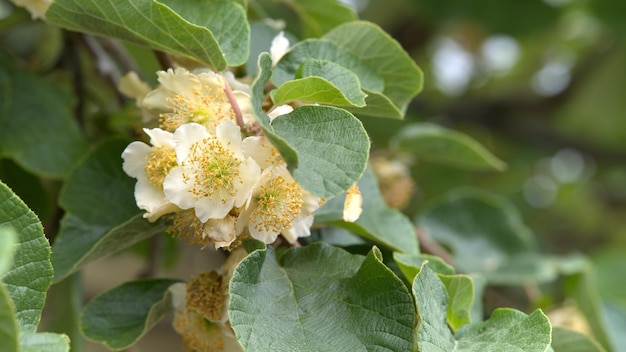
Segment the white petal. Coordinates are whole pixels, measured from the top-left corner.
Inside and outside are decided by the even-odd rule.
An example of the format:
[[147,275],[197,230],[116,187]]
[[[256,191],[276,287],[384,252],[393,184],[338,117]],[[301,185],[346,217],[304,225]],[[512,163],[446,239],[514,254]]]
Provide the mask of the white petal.
[[292,106],[288,105],[281,105],[276,107],[271,111],[268,114],[270,121],[271,122],[278,117],[290,113],[294,110]]
[[145,173],[144,168],[147,162],[147,158],[150,153],[153,149],[151,147],[142,142],[135,141],[129,144],[125,149],[122,154],[123,162],[123,170],[130,176],[136,178],[145,177]]
[[161,83],[162,87],[170,91],[174,94],[182,94],[188,97],[192,97],[194,91],[199,90],[201,87],[199,80],[195,75],[183,68],[176,68],[175,70],[169,69],[166,71],[158,71],[157,73],[159,82]]
[[175,283],[168,288],[171,294],[173,307],[177,310],[186,310],[186,304],[187,284],[183,283]]
[[312,213],[311,215],[304,217],[300,219],[295,219],[293,223],[291,228],[287,230],[282,232],[283,237],[290,243],[294,243],[298,237],[306,237],[310,235],[310,229],[313,223],[314,219]]
[[216,135],[225,148],[231,151],[236,154],[241,154],[241,136],[240,127],[230,121],[225,121],[216,127]]
[[136,72],[131,71],[126,74],[122,77],[118,83],[118,88],[120,92],[129,97],[136,99],[140,99],[144,97],[151,91],[151,87],[145,82],[141,80]]
[[250,234],[252,237],[258,240],[262,241],[267,244],[273,243],[276,239],[278,237],[278,233],[270,231],[258,231],[254,226],[250,226],[249,228]]
[[164,193],[168,200],[182,209],[189,209],[195,206],[195,201],[192,194],[189,192],[193,185],[184,182],[183,174],[186,170],[184,168],[179,166],[172,169],[165,178],[163,183]]
[[219,219],[223,218],[232,210],[233,206],[233,199],[226,198],[225,202],[221,201],[222,197],[217,192],[213,195],[213,199],[206,197],[201,198],[196,201],[195,206],[195,215],[199,218],[201,222],[205,222],[211,219]]
[[355,222],[360,216],[362,212],[362,207],[363,199],[358,186],[354,183],[346,192],[346,197],[344,203],[343,216],[343,220],[347,222]]
[[273,38],[270,49],[270,53],[272,61],[274,65],[286,54],[289,49],[290,44],[288,39],[285,37],[283,32],[281,31],[278,35]]
[[144,132],[150,137],[150,142],[153,146],[158,147],[168,147],[174,149],[173,133],[163,130],[159,128],[150,129],[144,128]]
[[252,194],[254,188],[260,178],[261,170],[258,164],[251,158],[248,158],[242,162],[239,171],[242,184],[237,187],[237,193],[235,196],[234,203],[233,203],[235,207],[239,207],[243,206],[247,207],[250,201]]
[[180,164],[187,159],[191,145],[206,138],[210,137],[210,136],[205,127],[196,123],[188,123],[177,128],[173,135],[173,139],[178,163]]
[[229,215],[222,219],[209,219],[204,226],[203,231],[203,235],[209,236],[214,243],[216,249],[228,246],[234,241],[236,237],[235,232],[235,220],[233,216]]

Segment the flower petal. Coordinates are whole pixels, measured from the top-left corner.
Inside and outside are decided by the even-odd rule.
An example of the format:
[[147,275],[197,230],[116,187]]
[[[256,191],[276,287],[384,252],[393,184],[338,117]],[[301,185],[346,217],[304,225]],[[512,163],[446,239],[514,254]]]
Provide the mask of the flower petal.
[[144,168],[147,161],[147,158],[153,148],[142,142],[136,141],[129,144],[125,149],[122,154],[123,162],[122,166],[124,171],[131,177],[136,178],[145,177],[145,173]]

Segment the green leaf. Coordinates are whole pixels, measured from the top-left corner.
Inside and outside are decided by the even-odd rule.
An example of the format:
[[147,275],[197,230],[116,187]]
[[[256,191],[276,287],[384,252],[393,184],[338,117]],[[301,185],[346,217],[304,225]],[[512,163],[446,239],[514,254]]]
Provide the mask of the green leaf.
[[401,119],[410,101],[422,88],[422,72],[397,42],[377,26],[371,23],[360,21],[356,21],[339,26],[319,39],[306,40],[294,45],[288,53],[276,65],[272,81],[278,86],[296,78],[298,71],[303,63],[311,58],[331,61],[355,73],[359,79],[362,89],[368,96],[366,100],[366,107],[350,109],[356,114]]
[[50,261],[50,246],[43,233],[43,228],[38,218],[7,186],[0,182],[0,228],[8,227],[13,228],[17,236],[17,245],[15,249],[12,265],[0,278],[6,287],[15,307],[17,321],[22,332],[34,332],[40,320],[42,310],[46,296],[46,292],[52,280],[53,270]]
[[357,184],[363,197],[362,214],[354,223],[343,221],[343,208],[346,194],[328,200],[315,214],[315,222],[341,227],[349,230],[382,245],[388,246],[398,252],[415,254],[419,252],[419,248],[413,224],[406,216],[396,209],[388,207],[381,196],[375,175],[369,167]]
[[394,136],[390,142],[391,147],[396,149],[410,152],[421,160],[432,162],[445,164],[473,170],[493,170],[502,171],[506,169],[506,164],[492,154],[479,143],[467,135],[429,123],[416,123],[407,126],[402,129]]
[[268,116],[262,111],[263,88],[269,78],[271,67],[271,60],[268,54],[262,54],[259,58],[260,75],[252,88],[252,100],[255,113],[265,134],[284,157],[294,178],[303,187],[315,195],[322,197],[332,197],[346,190],[360,178],[366,168],[370,145],[368,136],[360,121],[343,109],[325,106],[303,106],[286,115],[279,116],[270,124]]
[[539,309],[530,315],[511,309],[496,309],[488,321],[463,326],[453,335],[447,324],[448,295],[444,286],[439,277],[435,274],[425,264],[415,279],[413,286],[413,291],[422,321],[419,332],[419,346],[421,352],[447,352],[451,351],[468,352],[505,352],[509,351],[542,352],[546,351],[549,347],[551,339],[551,327],[548,319]]
[[20,352],[70,352],[69,339],[66,335],[51,333],[40,333],[29,332],[20,334]]
[[416,325],[415,306],[406,286],[381,262],[380,253],[376,247],[365,257],[350,254],[340,249],[321,243],[317,243],[305,247],[289,249],[277,259],[271,246],[266,250],[253,252],[238,265],[231,280],[229,312],[230,322],[240,343],[248,352],[259,351],[359,351],[372,350],[411,351],[414,344],[414,329]]
[[495,309],[488,321],[467,325],[460,329],[455,336],[458,341],[458,351],[504,352],[508,351],[543,352],[549,348],[551,340],[551,326],[549,320],[541,310],[536,310],[529,315],[516,310],[505,308]]
[[427,261],[430,269],[439,274],[452,275],[455,273],[454,268],[448,264],[439,257],[427,254],[414,254],[398,252],[394,252],[393,257],[405,277],[409,282],[413,282],[415,276],[419,273],[424,261]]
[[[13,352],[18,352],[18,326],[15,314],[15,308],[4,283],[0,280],[0,351]],[[0,227],[0,277],[8,270],[11,265],[17,243],[17,239],[13,229],[6,227]]]
[[239,1],[229,1],[205,0],[195,1],[192,7],[184,0],[103,0],[59,0],[53,2],[46,14],[46,20],[51,23],[71,30],[116,38],[148,46],[148,47],[189,57],[205,64],[219,71],[223,70],[228,66],[235,66],[245,63],[249,54],[250,30],[246,17],[246,10]]
[[609,330],[609,320],[607,316],[607,312],[600,296],[594,273],[591,268],[571,275],[566,278],[567,295],[575,300],[579,309],[584,315],[595,338],[599,344],[608,351],[612,351],[614,346]]
[[[0,350],[8,352],[18,352],[18,341],[19,329],[16,317],[15,307],[3,282],[0,280]],[[3,236],[0,232],[0,236]]]
[[283,104],[294,101],[299,101],[340,106],[357,107],[364,107],[366,94],[361,91],[358,77],[349,70],[340,65],[328,60],[309,59],[302,64],[297,79],[285,83],[272,92],[272,99],[276,105]]
[[36,174],[56,178],[64,177],[86,150],[86,143],[73,119],[68,98],[58,88],[28,72],[14,69],[0,57],[0,157],[5,156],[11,158],[23,168]]
[[152,224],[143,219],[133,197],[134,181],[123,172],[121,154],[127,144],[125,140],[113,139],[99,145],[70,175],[60,195],[60,203],[67,212],[62,220],[59,234],[54,244],[52,262],[55,268],[55,283],[90,261],[112,254],[164,230],[164,225],[160,222]]
[[86,337],[95,341],[102,342],[112,350],[123,350],[136,342],[172,309],[170,295],[168,288],[179,280],[159,279],[148,279],[128,282],[98,296],[91,301],[84,307],[81,318],[81,329]]
[[607,351],[596,342],[589,337],[576,331],[560,327],[554,327],[552,333],[552,347],[555,352],[604,352]]
[[297,14],[302,22],[302,37],[306,38],[313,37],[319,37],[333,28],[343,23],[352,21],[357,19],[356,13],[350,8],[338,1],[334,0],[281,0],[286,4],[292,8]]
[[614,351],[622,351],[626,349],[626,336],[623,331],[626,331],[626,308],[608,301],[604,301],[602,306],[606,320],[607,331]]
[[482,273],[490,283],[503,284],[518,284],[537,281],[542,282],[553,280],[558,274],[558,267],[553,259],[538,254],[538,246],[531,232],[523,222],[517,210],[506,200],[475,190],[452,191],[433,206],[424,210],[418,220],[418,225],[434,239],[450,248],[454,255],[455,266],[467,273]]
[[468,324],[471,322],[471,318],[470,314],[474,300],[474,287],[472,278],[466,275],[439,275],[440,280],[444,285],[446,289],[448,297],[447,317],[446,319],[448,324],[452,331],[456,331],[463,326]]

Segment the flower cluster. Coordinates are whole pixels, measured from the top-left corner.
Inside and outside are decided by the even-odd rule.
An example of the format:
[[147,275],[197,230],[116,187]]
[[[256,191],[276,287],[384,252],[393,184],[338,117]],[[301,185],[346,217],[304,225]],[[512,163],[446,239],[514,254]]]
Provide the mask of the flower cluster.
[[[271,244],[281,233],[290,243],[310,234],[314,211],[319,207],[320,200],[302,188],[291,176],[282,157],[265,136],[242,136],[241,125],[248,131],[254,130],[249,95],[243,90],[230,91],[229,84],[224,77],[208,71],[193,73],[179,67],[178,69],[158,72],[160,87],[149,91],[134,78],[122,82],[126,92],[133,94],[144,113],[144,121],[158,121],[158,127],[143,129],[150,139],[149,144],[137,141],[130,144],[122,154],[124,171],[130,176],[136,178],[135,196],[138,207],[146,211],[144,218],[154,221],[166,214],[171,223],[170,230],[175,235],[203,245],[213,243],[216,248],[236,246],[236,238],[249,236]],[[291,112],[291,107],[285,106],[270,112],[271,117]]]

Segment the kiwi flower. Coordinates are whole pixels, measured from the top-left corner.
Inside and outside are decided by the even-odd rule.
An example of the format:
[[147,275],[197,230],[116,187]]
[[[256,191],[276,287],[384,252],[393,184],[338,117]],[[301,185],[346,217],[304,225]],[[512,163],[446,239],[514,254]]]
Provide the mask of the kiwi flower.
[[174,133],[173,138],[175,147],[177,166],[170,170],[164,181],[163,185],[165,196],[173,203],[182,209],[189,209],[194,208],[196,216],[204,224],[210,219],[224,219],[232,209],[247,205],[250,200],[252,190],[260,175],[260,166],[250,157],[244,156],[241,149],[241,140],[240,127],[229,121],[225,121],[216,127],[215,134],[209,133],[205,127],[196,123],[188,123],[178,128]]

